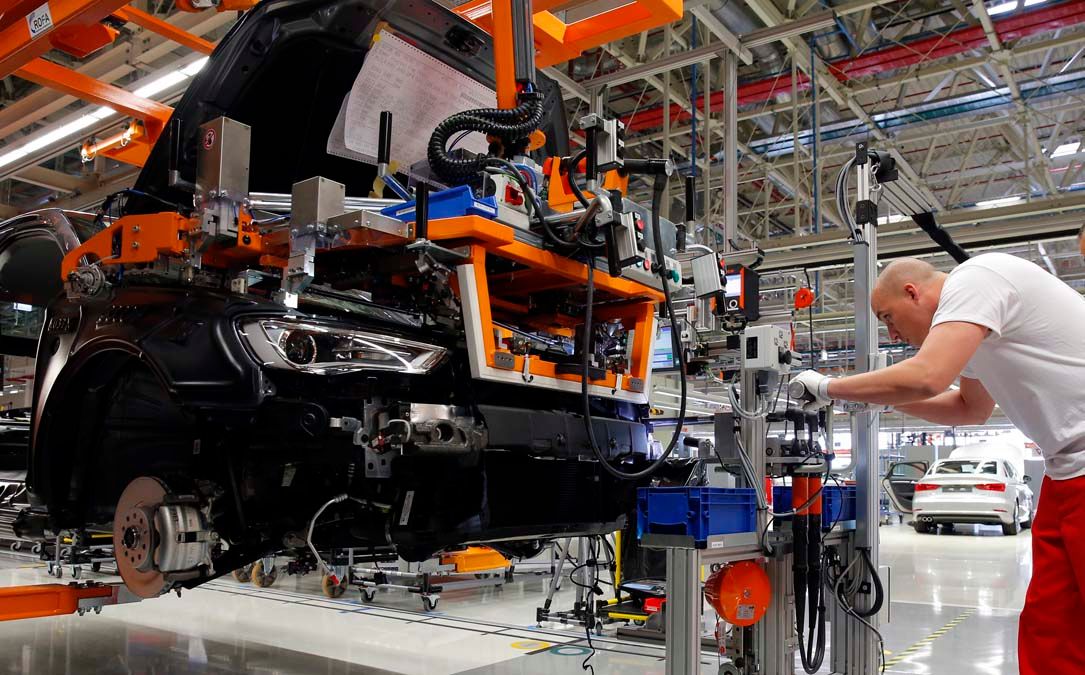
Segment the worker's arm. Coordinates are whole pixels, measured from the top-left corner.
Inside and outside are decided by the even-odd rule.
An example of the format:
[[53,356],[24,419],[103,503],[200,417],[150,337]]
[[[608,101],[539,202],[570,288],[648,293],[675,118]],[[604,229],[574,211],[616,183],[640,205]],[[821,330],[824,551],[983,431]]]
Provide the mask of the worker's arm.
[[968,322],[945,322],[932,328],[917,355],[884,369],[832,380],[828,383],[827,393],[829,398],[868,403],[898,406],[927,400],[945,391],[957,378],[989,332],[988,328]]
[[989,418],[993,410],[995,403],[980,381],[962,376],[960,380],[960,389],[947,391],[923,401],[895,406],[896,410],[934,423],[955,426],[984,424]]

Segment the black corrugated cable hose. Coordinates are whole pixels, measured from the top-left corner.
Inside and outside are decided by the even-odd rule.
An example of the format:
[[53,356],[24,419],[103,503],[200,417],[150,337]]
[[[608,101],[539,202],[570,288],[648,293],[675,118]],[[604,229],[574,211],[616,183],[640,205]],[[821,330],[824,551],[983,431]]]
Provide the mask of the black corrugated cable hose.
[[[684,426],[687,398],[687,366],[683,349],[680,340],[680,331],[671,330],[672,346],[678,356],[680,376],[680,396],[679,413],[675,432],[661,456],[649,466],[639,471],[627,473],[613,467],[598,445],[592,423],[589,388],[592,313],[594,289],[594,260],[589,252],[586,291],[585,329],[581,355],[582,377],[581,390],[585,425],[590,448],[602,468],[613,477],[622,480],[639,480],[653,475],[672,453],[681,435],[678,431]],[[653,183],[652,210],[653,239],[657,251],[664,251],[660,231],[660,216],[663,196],[667,183],[667,176],[658,175]],[[664,296],[664,306],[673,327],[679,325],[675,316],[665,264],[657,263]]]
[[513,109],[474,109],[455,114],[438,124],[431,135],[427,150],[427,156],[431,169],[446,182],[454,184],[459,183],[481,170],[487,157],[465,158],[454,158],[448,154],[447,147],[450,139],[457,134],[468,130],[501,137],[506,147],[515,146],[539,127],[544,115],[543,98],[539,92],[522,92],[520,96],[520,103]]

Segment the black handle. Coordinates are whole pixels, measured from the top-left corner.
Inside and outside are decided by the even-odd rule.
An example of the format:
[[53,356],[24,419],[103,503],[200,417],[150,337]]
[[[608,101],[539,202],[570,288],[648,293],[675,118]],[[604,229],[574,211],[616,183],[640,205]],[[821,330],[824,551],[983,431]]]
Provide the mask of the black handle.
[[389,110],[380,112],[379,127],[378,152],[377,160],[379,164],[386,164],[390,163],[390,154],[392,127],[392,114]]
[[585,130],[586,139],[586,158],[585,175],[587,180],[590,181],[597,179],[598,169],[598,160],[596,140],[596,130],[593,126]]
[[695,220],[695,203],[696,177],[692,174],[686,176],[685,183],[685,221],[690,222]]
[[168,170],[172,172],[180,170],[181,150],[181,127],[182,119],[176,116],[170,118],[168,133],[169,137],[168,142]]
[[428,207],[429,187],[428,183],[420,182],[416,188],[415,223],[415,239],[428,239]]
[[688,435],[683,437],[682,441],[684,446],[692,448],[696,448],[699,447],[700,439],[695,437],[689,436]]

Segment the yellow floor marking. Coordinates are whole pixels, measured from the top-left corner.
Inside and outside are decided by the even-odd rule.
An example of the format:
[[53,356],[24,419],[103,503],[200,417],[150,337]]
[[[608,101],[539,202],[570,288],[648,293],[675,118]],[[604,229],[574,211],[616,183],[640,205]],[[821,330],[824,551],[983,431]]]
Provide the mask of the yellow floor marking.
[[[960,615],[929,635],[917,641],[905,649],[898,653],[897,657],[885,660],[885,668],[889,668],[899,663],[915,652],[929,645],[949,632],[958,625],[973,615],[977,610],[971,609]],[[886,655],[890,654],[887,650]]]

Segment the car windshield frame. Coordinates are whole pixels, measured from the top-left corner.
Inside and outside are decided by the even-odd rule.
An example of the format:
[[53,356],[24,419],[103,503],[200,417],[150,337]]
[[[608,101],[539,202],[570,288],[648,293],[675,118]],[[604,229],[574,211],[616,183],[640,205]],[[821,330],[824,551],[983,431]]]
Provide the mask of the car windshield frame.
[[[955,459],[937,463],[929,475],[938,476],[954,475],[961,476],[999,476],[998,467],[998,460],[990,459]],[[970,466],[972,470],[964,470]]]

